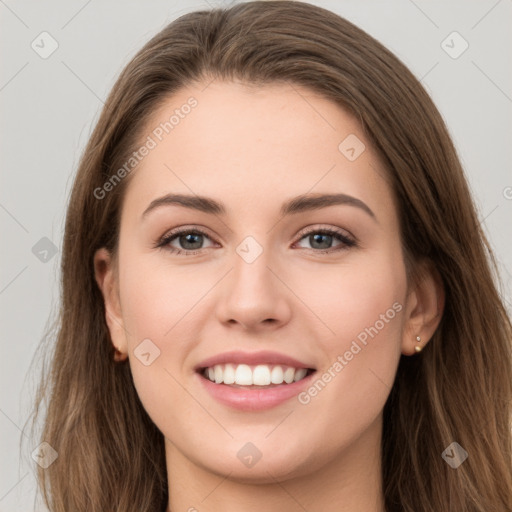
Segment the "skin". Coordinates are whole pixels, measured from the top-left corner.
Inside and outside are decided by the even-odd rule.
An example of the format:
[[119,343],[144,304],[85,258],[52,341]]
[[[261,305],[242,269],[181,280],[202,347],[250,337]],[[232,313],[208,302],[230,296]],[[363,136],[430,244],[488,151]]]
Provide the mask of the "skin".
[[[306,88],[281,84],[258,87],[216,80],[208,86],[199,83],[176,92],[153,116],[143,139],[192,95],[199,103],[139,164],[130,179],[122,207],[118,260],[101,248],[95,255],[96,279],[105,299],[107,320],[113,344],[129,362],[140,399],[155,424],[165,436],[171,511],[340,511],[384,511],[381,474],[382,411],[394,380],[401,353],[413,357],[417,334],[423,347],[435,332],[445,296],[435,270],[425,265],[424,277],[417,285],[406,280],[395,199],[385,178],[386,172],[355,118],[345,110]],[[215,401],[202,387],[193,366],[210,356],[237,348],[248,352],[267,349],[288,354],[311,364],[321,376],[366,328],[372,326],[397,302],[402,308],[307,405],[294,398],[270,410],[247,412],[237,411]],[[283,201],[302,194],[345,193],[362,200],[374,213],[375,219],[362,209],[347,203],[281,217],[278,212]],[[140,220],[143,212],[153,200],[170,192],[209,196],[226,205],[227,215],[214,215],[174,205],[159,207]],[[199,238],[199,255],[178,255],[153,245],[171,230],[183,226],[206,230],[209,237]],[[358,242],[350,248],[335,238],[319,243],[300,233],[302,229],[338,228]],[[355,134],[367,147],[355,161],[349,161],[337,146],[350,134]],[[264,251],[249,265],[235,250],[248,235],[253,237]],[[161,352],[149,367],[139,361],[133,351],[147,337]],[[263,454],[251,469],[242,464],[236,454],[249,441]],[[194,246],[177,237],[170,245],[185,251]],[[340,248],[324,255],[321,248]]]

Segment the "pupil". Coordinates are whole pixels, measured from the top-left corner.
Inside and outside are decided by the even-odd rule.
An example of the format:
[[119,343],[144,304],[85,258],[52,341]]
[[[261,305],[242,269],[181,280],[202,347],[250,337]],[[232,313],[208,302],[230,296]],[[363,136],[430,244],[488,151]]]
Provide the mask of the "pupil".
[[[314,243],[315,243],[319,242],[321,245],[322,240],[320,239],[324,238],[329,242],[331,242],[332,236],[333,235],[321,234],[315,234],[317,235],[312,235],[312,236]],[[330,243],[327,243],[326,247],[324,243],[324,246],[320,247],[316,247],[316,248],[325,249],[329,248]],[[312,246],[314,247],[314,245],[312,242]]]
[[[180,243],[184,240],[185,242],[184,247],[187,249],[196,249],[200,248],[201,243],[200,239],[198,243],[197,239],[194,243],[194,238],[198,239],[198,238],[203,236],[199,234],[188,234],[181,237],[180,238]],[[197,245],[199,242],[199,246],[187,247],[187,243],[188,244],[192,244],[196,243]]]

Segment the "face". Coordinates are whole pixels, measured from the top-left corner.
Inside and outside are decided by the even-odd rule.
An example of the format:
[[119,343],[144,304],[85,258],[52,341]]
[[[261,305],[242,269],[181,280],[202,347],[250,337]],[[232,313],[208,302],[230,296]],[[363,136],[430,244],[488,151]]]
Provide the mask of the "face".
[[[243,480],[264,481],[271,475],[305,475],[347,455],[358,441],[378,432],[382,410],[390,391],[402,351],[408,296],[396,205],[383,168],[355,118],[327,99],[296,85],[268,85],[260,87],[218,81],[185,88],[170,98],[153,116],[142,141],[151,146],[130,177],[123,203],[117,265],[111,274],[120,302],[109,302],[109,324],[114,344],[127,353],[137,392],[150,417],[165,436],[167,454],[176,453],[203,469]],[[196,370],[210,358],[239,350],[230,360],[239,380],[247,376],[237,363],[247,363],[264,382],[294,365],[316,370],[301,380],[259,388],[210,382]],[[166,132],[162,127],[177,108],[179,120]],[[167,195],[187,195],[189,207],[171,200]],[[197,102],[192,108],[182,108],[192,95]],[[330,195],[332,200],[321,203],[317,198]]]

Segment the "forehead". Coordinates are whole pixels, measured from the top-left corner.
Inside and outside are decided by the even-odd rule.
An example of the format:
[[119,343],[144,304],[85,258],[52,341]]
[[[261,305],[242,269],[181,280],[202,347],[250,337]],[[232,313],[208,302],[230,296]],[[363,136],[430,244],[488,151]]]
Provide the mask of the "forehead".
[[[302,86],[284,83],[259,86],[216,80],[209,84],[202,83],[189,86],[168,97],[152,115],[141,138],[141,144],[147,141],[151,148],[135,167],[124,202],[140,209],[158,195],[171,192],[178,192],[222,198],[223,202],[258,211],[262,200],[274,200],[281,205],[283,196],[336,191],[350,194],[369,201],[372,194],[381,196],[373,200],[385,199],[387,185],[378,158],[365,138],[360,125],[353,115],[330,100]],[[235,205],[235,198],[240,198],[240,203]]]

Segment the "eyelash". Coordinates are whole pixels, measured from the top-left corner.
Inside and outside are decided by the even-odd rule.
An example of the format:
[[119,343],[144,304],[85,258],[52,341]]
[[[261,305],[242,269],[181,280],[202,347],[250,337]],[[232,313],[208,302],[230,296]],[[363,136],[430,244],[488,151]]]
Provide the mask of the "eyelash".
[[[335,228],[316,228],[300,233],[299,242],[309,235],[313,234],[332,235],[339,241],[343,243],[337,247],[323,250],[311,248],[306,250],[312,251],[316,254],[327,254],[344,250],[353,247],[357,247],[357,242],[353,239],[349,237],[343,232]],[[171,247],[170,243],[175,239],[182,235],[187,234],[203,235],[210,239],[212,238],[205,232],[198,228],[184,228],[174,230],[170,232],[157,241],[155,247],[166,250],[173,254],[178,255],[183,254],[186,256],[192,256],[200,253],[204,249],[195,250],[184,250]]]

